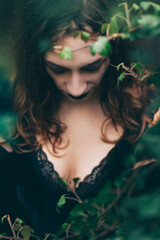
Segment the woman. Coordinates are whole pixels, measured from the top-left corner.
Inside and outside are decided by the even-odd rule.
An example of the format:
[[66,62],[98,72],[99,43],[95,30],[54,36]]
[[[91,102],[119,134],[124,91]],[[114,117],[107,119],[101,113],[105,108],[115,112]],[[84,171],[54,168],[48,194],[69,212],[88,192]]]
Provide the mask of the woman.
[[[77,201],[68,200],[60,212],[56,211],[56,205],[61,195],[67,193],[70,197],[77,196],[79,201],[95,195],[108,179],[113,179],[123,169],[123,160],[125,156],[131,149],[131,143],[136,142],[141,135],[149,119],[146,115],[147,107],[150,101],[149,96],[150,90],[145,83],[137,84],[136,79],[129,78],[124,80],[117,89],[117,71],[112,65],[116,65],[125,60],[123,44],[112,42],[112,55],[105,58],[99,54],[91,56],[89,45],[95,42],[100,34],[101,25],[106,22],[106,6],[103,1],[85,0],[52,1],[38,0],[25,1],[19,0],[17,29],[14,48],[16,68],[14,91],[14,103],[17,114],[16,143],[10,148],[10,152],[1,147],[1,197],[0,201],[2,216],[9,213],[12,218],[20,217],[40,235],[49,232],[56,233]],[[66,46],[72,49],[73,60],[60,59],[56,49],[62,49]],[[91,37],[87,43],[78,36],[73,36],[76,31],[84,31],[89,32]],[[79,178],[76,188],[73,187],[73,178]]]

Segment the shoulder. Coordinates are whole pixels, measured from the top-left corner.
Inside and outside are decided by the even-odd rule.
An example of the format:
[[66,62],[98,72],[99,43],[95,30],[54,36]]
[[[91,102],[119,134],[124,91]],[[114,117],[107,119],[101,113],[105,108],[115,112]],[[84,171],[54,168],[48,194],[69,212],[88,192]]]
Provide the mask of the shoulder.
[[8,161],[11,157],[13,153],[13,150],[10,146],[3,142],[2,144],[2,140],[0,140],[0,166],[7,161],[8,158]]
[[9,153],[13,151],[13,150],[12,146],[5,140],[6,139],[0,138],[0,153],[1,151],[4,152],[8,152]]
[[0,173],[3,175],[5,171],[10,172],[10,173],[13,172],[13,171],[18,164],[19,160],[19,155],[21,154],[16,153],[13,148],[10,144],[1,139],[0,140]]

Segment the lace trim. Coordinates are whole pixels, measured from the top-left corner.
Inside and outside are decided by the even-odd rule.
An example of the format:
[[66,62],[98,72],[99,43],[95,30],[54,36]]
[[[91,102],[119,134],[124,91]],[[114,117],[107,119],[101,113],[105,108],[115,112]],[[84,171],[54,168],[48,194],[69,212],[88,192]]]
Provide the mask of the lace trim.
[[[76,187],[76,191],[82,197],[86,195],[87,193],[90,194],[94,192],[104,181],[110,173],[112,170],[112,165],[114,165],[116,161],[116,158],[118,154],[117,150],[119,147],[120,142],[119,142],[110,150],[106,157],[103,158],[98,165],[93,168],[90,174],[89,174],[81,181],[80,182],[78,187]],[[58,191],[58,193],[61,192],[68,192],[67,187],[63,181],[60,177],[58,173],[54,168],[54,165],[48,160],[47,156],[44,151],[40,147],[35,153],[33,157],[33,161],[35,169],[38,175],[47,188],[55,193]]]

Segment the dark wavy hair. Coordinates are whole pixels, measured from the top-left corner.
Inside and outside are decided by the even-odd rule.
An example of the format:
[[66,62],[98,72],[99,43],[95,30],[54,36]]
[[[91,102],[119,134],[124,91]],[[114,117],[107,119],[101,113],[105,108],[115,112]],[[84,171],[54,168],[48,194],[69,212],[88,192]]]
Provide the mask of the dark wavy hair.
[[[74,34],[75,31],[89,31],[94,34],[100,34],[101,25],[107,21],[106,16],[109,11],[110,4],[108,5],[102,0],[37,0],[18,0],[16,12],[17,21],[15,25],[16,29],[14,51],[15,72],[14,93],[14,106],[17,113],[17,124],[15,138],[23,138],[23,144],[19,144],[17,148],[24,152],[23,146],[28,144],[30,150],[36,150],[39,146],[35,138],[36,134],[44,137],[44,140],[48,140],[52,143],[54,152],[56,152],[56,146],[60,145],[62,141],[61,134],[65,131],[66,127],[59,119],[57,115],[59,108],[59,104],[61,99],[59,91],[45,69],[44,58],[46,51],[53,47],[60,38],[65,36]],[[150,100],[150,90],[146,83],[138,84],[136,79],[129,77],[124,80],[117,89],[117,82],[118,76],[116,68],[110,66],[107,70],[102,80],[103,89],[101,93],[101,104],[106,117],[111,119],[115,127],[119,125],[124,129],[124,133],[122,137],[128,141],[135,142],[141,135],[149,119],[146,115],[146,110]],[[111,63],[115,65],[123,61],[128,65],[127,51],[126,46],[133,45],[128,41],[113,41],[112,47]],[[102,133],[104,141],[109,141],[103,132],[104,123],[102,126]]]

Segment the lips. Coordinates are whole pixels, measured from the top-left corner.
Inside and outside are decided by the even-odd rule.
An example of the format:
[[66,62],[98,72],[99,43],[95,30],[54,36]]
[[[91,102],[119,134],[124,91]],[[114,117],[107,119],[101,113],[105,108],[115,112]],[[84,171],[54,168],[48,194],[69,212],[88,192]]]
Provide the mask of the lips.
[[89,91],[85,93],[77,97],[76,97],[72,95],[68,94],[67,95],[74,99],[82,99],[88,95]]

